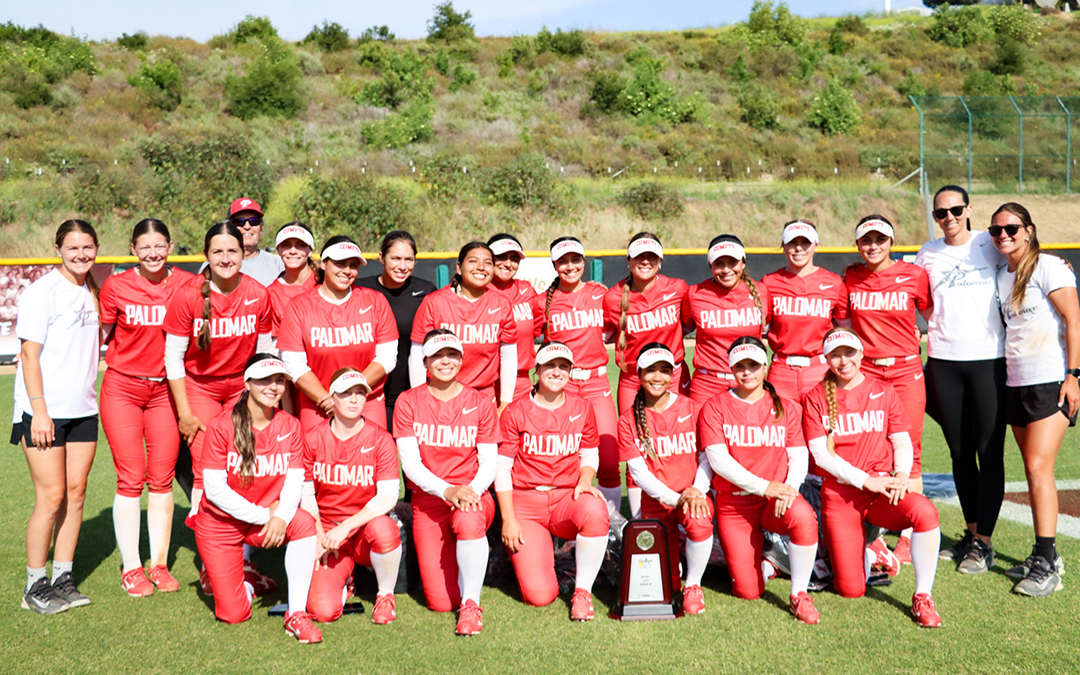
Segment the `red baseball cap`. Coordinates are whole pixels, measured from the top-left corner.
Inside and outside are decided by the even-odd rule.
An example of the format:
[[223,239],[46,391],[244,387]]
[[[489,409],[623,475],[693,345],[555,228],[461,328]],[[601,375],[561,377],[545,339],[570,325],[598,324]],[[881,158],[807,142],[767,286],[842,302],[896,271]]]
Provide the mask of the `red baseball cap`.
[[253,200],[248,198],[241,198],[232,202],[229,211],[229,216],[231,217],[239,212],[246,211],[253,211],[262,217],[263,213],[259,204]]

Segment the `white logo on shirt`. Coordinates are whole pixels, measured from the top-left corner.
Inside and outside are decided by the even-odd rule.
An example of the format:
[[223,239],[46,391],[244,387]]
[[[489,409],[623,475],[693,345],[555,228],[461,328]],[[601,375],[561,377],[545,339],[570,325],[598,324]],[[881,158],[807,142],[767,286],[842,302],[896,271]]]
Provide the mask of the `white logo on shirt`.
[[583,414],[577,414],[579,415],[569,417],[569,420],[571,423],[575,421],[580,418]]
[[911,278],[912,277],[901,276],[899,276],[895,278],[896,283],[902,283],[907,280]]
[[244,303],[245,306],[248,306],[256,302],[258,302],[258,298],[256,298],[249,300],[245,300]]
[[524,294],[527,292],[528,288],[529,287],[523,287],[519,290],[519,294]]
[[923,376],[923,374],[921,373],[913,377],[915,378],[913,379],[917,380],[921,379]]
[[592,296],[593,301],[594,300],[597,300],[603,298],[604,296],[604,294],[600,294],[602,295]]
[[478,407],[472,407],[474,408],[469,408],[463,409],[462,414],[466,415],[478,409],[476,408]]
[[835,285],[831,285],[819,284],[819,289],[822,290],[826,290],[831,288]]
[[870,394],[869,397],[872,400],[879,398],[884,395],[884,392],[880,392],[876,394]]
[[410,294],[414,297],[418,296],[424,293],[425,291],[423,290],[419,290],[421,291],[415,291]]
[[687,415],[685,416],[679,416],[678,419],[678,423],[681,423],[680,424],[684,422],[692,417],[692,415]]
[[277,436],[277,442],[281,442],[293,434],[290,431],[288,434],[282,435]]
[[606,397],[610,397],[612,393],[610,390],[608,391],[603,392],[603,396]]
[[496,313],[500,311],[500,308],[492,308],[488,310],[488,314],[492,314]]
[[370,311],[372,307],[368,305],[368,307],[361,309],[358,310],[359,314],[363,315]]
[[673,293],[664,294],[663,297],[663,301],[666,301],[670,299],[676,295],[677,294],[673,292]]
[[360,452],[361,454],[365,454],[370,452],[374,450],[376,448],[373,446],[369,447],[361,447]]

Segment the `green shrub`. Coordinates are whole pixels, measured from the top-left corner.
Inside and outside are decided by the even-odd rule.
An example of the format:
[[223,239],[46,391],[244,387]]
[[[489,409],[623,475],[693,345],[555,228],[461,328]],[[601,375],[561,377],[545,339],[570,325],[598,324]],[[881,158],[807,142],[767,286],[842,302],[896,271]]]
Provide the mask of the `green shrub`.
[[158,50],[141,56],[142,64],[138,73],[128,78],[129,84],[143,91],[149,105],[168,111],[176,109],[182,100],[184,81],[180,66],[183,57],[177,53],[164,50]]
[[362,44],[376,41],[390,43],[395,42],[396,36],[389,29],[386,24],[381,26],[372,26],[365,30],[358,38],[358,43]]
[[869,30],[860,17],[855,15],[846,15],[839,18],[834,25],[834,30],[841,32],[855,35],[864,36],[868,34]]
[[311,226],[318,241],[335,234],[350,234],[363,247],[373,247],[385,233],[397,229],[408,229],[408,209],[405,194],[399,189],[368,176],[356,173],[338,176],[311,176],[296,200],[296,216]]
[[519,35],[512,38],[511,45],[507,52],[514,64],[522,64],[531,61],[537,54],[537,50],[536,41],[527,36],[521,36]]
[[127,33],[123,33],[121,37],[116,40],[119,46],[129,51],[135,51],[145,49],[148,43],[148,37],[145,32],[139,31],[132,35],[128,35]]
[[76,38],[61,36],[42,27],[26,29],[9,22],[0,26],[0,80],[12,80],[18,85],[38,78],[27,75],[40,76],[49,84],[55,84],[75,72],[83,72],[89,75],[97,74],[97,65],[93,54],[88,44]]
[[460,158],[442,154],[436,154],[420,163],[418,176],[422,185],[431,197],[440,201],[449,201],[474,192],[476,188],[476,180],[477,172],[468,173],[463,170],[464,163]]
[[434,116],[434,109],[429,96],[419,96],[414,98],[398,112],[389,113],[383,120],[361,124],[361,128],[364,144],[377,148],[399,148],[417,142],[423,142],[431,139],[434,133],[432,123]]
[[913,96],[923,96],[927,95],[927,90],[920,82],[913,71],[909,70],[907,74],[897,87],[897,91],[904,97]]
[[989,11],[989,24],[997,36],[1011,40],[1024,45],[1030,45],[1034,44],[1039,34],[1038,26],[1032,12],[1022,3],[998,5]]
[[272,117],[293,118],[305,105],[300,89],[302,73],[297,60],[290,50],[284,47],[270,48],[263,44],[262,53],[247,64],[245,76],[227,76],[226,81],[226,92],[229,98],[228,110],[234,116],[246,120],[262,115]]
[[73,176],[75,206],[80,213],[99,216],[117,209],[130,209],[134,203],[133,197],[137,189],[136,182],[128,172],[110,166],[103,170],[88,165],[77,170]]
[[824,133],[831,136],[845,134],[853,130],[858,124],[860,120],[859,109],[853,95],[837,78],[833,78],[826,87],[813,100],[807,120],[811,126],[819,129]]
[[784,43],[794,46],[799,44],[803,41],[807,28],[807,24],[805,20],[791,13],[790,9],[783,0],[776,5],[775,10],[771,0],[755,0],[746,25],[753,44],[762,45]]
[[625,87],[625,82],[617,73],[606,70],[602,70],[594,74],[593,83],[590,89],[590,100],[600,112],[611,114],[620,111],[620,97]]
[[508,51],[504,51],[497,55],[495,60],[498,67],[497,76],[500,78],[504,78],[512,76],[515,71],[515,65],[512,54]]
[[732,64],[727,70],[727,72],[735,82],[744,84],[749,82],[754,78],[754,74],[749,70],[742,54],[740,53]]
[[547,74],[543,69],[535,69],[531,71],[526,87],[526,91],[530,96],[537,97],[541,95],[547,88],[549,81]]
[[337,23],[324,20],[321,27],[315,26],[303,40],[303,44],[313,44],[325,52],[331,53],[341,51],[347,48],[350,40],[348,30]]
[[953,7],[946,3],[937,8],[931,18],[931,24],[927,29],[927,34],[932,40],[954,48],[962,48],[980,43],[989,37],[991,29],[980,7],[974,6]]
[[[989,98],[1015,95],[1018,91],[1014,82],[1008,75],[996,75],[986,70],[977,69],[972,71],[965,79],[962,92],[966,97],[967,106],[972,115],[972,128],[977,134],[990,139],[1000,139],[1016,133],[1018,126],[1018,117],[1012,104],[1007,98]],[[957,106],[959,115],[952,118],[957,124],[966,128],[967,123],[966,113],[961,106]]]
[[455,92],[464,87],[472,85],[477,80],[477,73],[463,64],[459,63],[455,66],[454,73],[454,79],[449,88],[450,92]]
[[572,30],[564,33],[560,28],[553,35],[544,25],[535,40],[536,52],[541,53],[549,52],[563,56],[579,56],[585,54],[586,44],[584,33],[580,30]]
[[544,157],[537,154],[525,154],[486,172],[482,180],[482,192],[490,201],[514,208],[552,209],[558,205],[557,190],[558,184]]
[[228,35],[228,39],[235,44],[242,44],[256,39],[264,43],[276,42],[280,39],[268,16],[257,17],[252,15],[248,15],[239,22]]
[[1020,75],[1026,70],[1026,48],[1019,42],[1007,36],[999,35],[995,45],[994,58],[986,67],[989,72],[996,75]]
[[618,196],[618,203],[642,220],[659,221],[675,219],[683,212],[685,206],[683,197],[675,188],[656,182],[642,182],[628,188]]
[[846,40],[842,31],[835,28],[829,34],[826,47],[829,54],[840,56],[848,52],[852,45]]
[[53,96],[51,88],[43,78],[32,78],[31,80],[15,85],[4,87],[13,93],[15,105],[22,109],[27,109],[38,106],[51,104]]
[[740,120],[756,130],[766,130],[778,128],[779,105],[771,92],[763,87],[749,87],[737,94],[736,99],[742,111]]
[[427,23],[428,32],[427,41],[432,42],[440,41],[449,43],[475,39],[474,25],[469,21],[472,17],[470,10],[460,13],[455,10],[451,0],[435,5],[433,17]]
[[437,72],[445,77],[451,77],[451,66],[452,65],[449,53],[445,50],[439,50],[433,59],[432,64],[434,68]]
[[383,75],[379,80],[366,84],[356,98],[357,102],[396,109],[419,96],[428,96],[433,89],[434,83],[427,76],[427,65],[414,48],[409,48],[403,51],[390,50],[375,68]]

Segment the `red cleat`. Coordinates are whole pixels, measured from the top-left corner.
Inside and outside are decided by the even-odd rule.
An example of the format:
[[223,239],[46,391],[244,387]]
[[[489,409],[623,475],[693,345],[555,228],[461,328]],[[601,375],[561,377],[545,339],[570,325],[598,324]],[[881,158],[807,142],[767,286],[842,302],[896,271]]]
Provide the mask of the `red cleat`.
[[700,585],[690,585],[683,588],[683,601],[682,608],[685,613],[695,615],[703,613],[705,610],[703,591]]
[[155,591],[155,587],[146,577],[142,568],[140,567],[122,573],[121,586],[131,597],[144,597],[152,595]]
[[885,572],[890,576],[897,576],[900,570],[901,562],[899,558],[888,548],[884,538],[879,536],[867,547],[876,559],[871,564],[871,568],[881,572]]
[[910,537],[900,537],[896,546],[893,551],[900,563],[910,565],[912,562],[910,547]]
[[212,596],[213,594],[213,588],[204,564],[199,569],[199,583],[205,595]]
[[790,601],[789,610],[798,620],[806,624],[814,625],[820,623],[820,615],[814,604],[814,600],[805,592],[800,592],[799,594],[790,596]]
[[256,596],[262,596],[272,593],[277,590],[277,585],[274,579],[260,572],[253,563],[249,561],[245,561],[244,566],[244,580],[252,585]]
[[571,601],[570,619],[573,621],[588,621],[594,619],[594,609],[592,599],[592,594],[588,591],[580,588],[575,590],[572,596]]
[[922,627],[935,628],[942,626],[942,620],[936,609],[930,594],[915,594],[912,599],[912,603],[911,612],[917,624]]
[[461,606],[459,610],[459,616],[455,631],[458,635],[469,636],[480,634],[482,627],[482,609],[474,600],[466,600]]
[[372,613],[372,623],[379,625],[386,625],[392,622],[396,619],[396,602],[393,593],[377,596]]
[[322,632],[314,625],[312,615],[306,612],[298,611],[290,614],[286,617],[284,625],[285,632],[290,635],[295,636],[300,643],[305,644],[321,643],[322,639]]
[[148,576],[151,582],[156,586],[158,591],[163,592],[175,592],[180,590],[180,584],[171,574],[166,565],[152,566],[148,572]]

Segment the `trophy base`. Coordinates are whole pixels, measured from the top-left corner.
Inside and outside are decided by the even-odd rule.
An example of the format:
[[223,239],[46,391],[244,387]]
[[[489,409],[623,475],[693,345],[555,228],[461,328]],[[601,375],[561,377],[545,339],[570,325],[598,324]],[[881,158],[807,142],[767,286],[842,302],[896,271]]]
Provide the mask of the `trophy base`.
[[622,621],[640,621],[677,619],[679,615],[675,611],[673,605],[666,603],[648,603],[624,605],[620,603],[614,606],[609,613],[609,618]]

